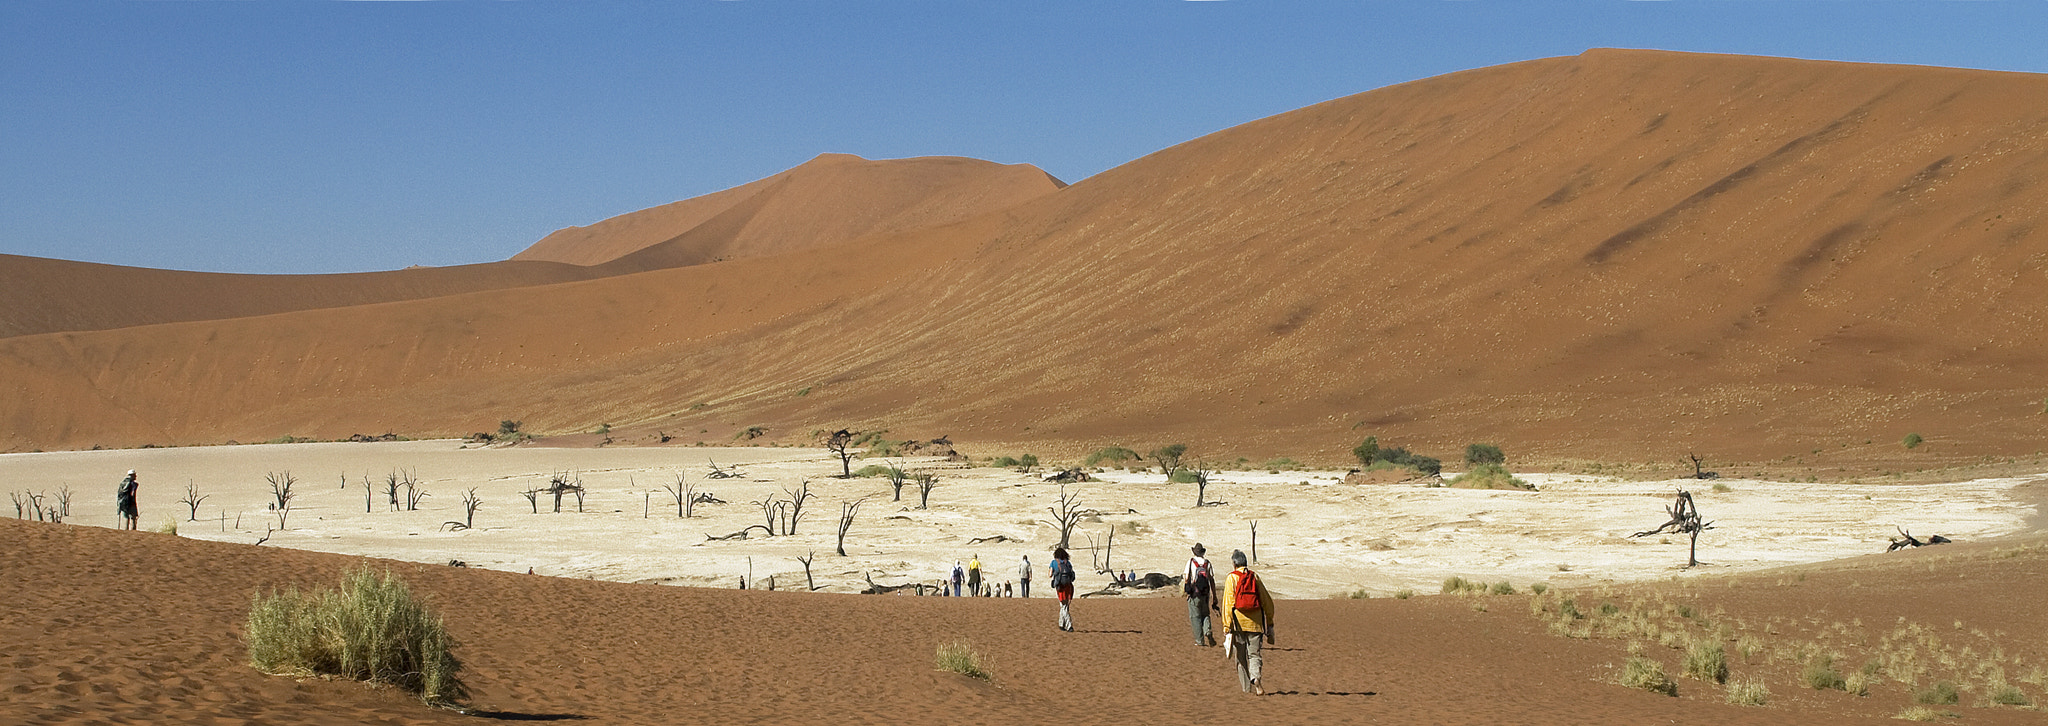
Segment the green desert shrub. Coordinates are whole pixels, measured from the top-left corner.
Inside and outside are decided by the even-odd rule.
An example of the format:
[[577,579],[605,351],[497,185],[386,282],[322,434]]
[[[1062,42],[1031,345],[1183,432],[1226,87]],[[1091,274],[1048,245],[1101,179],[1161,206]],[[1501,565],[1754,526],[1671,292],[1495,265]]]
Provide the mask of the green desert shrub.
[[1494,582],[1490,587],[1490,592],[1494,595],[1512,595],[1516,594],[1516,590],[1509,581]]
[[1411,598],[1415,595],[1413,590],[1404,588],[1393,593],[1393,598],[1405,600]]
[[1677,686],[1665,674],[1660,664],[1650,659],[1639,656],[1632,656],[1624,665],[1621,677],[1621,684],[1625,686],[1673,696],[1677,696]]
[[1725,683],[1728,677],[1728,672],[1725,649],[1719,642],[1695,641],[1688,649],[1684,666],[1684,673],[1687,677],[1719,683]]
[[1941,712],[1922,706],[1914,706],[1906,709],[1894,716],[1895,719],[1922,722],[1931,722],[1940,720],[1943,716]]
[[900,470],[893,466],[878,464],[870,464],[857,469],[852,473],[856,477],[868,478],[877,477],[890,477]]
[[1548,589],[1548,585],[1546,583],[1539,582],[1530,584],[1530,591],[1534,594],[1540,596],[1545,595]]
[[989,680],[991,675],[981,661],[980,655],[967,644],[959,640],[939,646],[936,653],[936,666],[938,670],[955,673],[983,680]]
[[1089,455],[1083,465],[1092,467],[1106,463],[1112,466],[1119,466],[1141,458],[1139,454],[1133,450],[1121,447],[1105,447],[1097,450]]
[[1801,672],[1801,681],[1807,686],[1816,690],[1846,690],[1846,681],[1840,672],[1835,668],[1832,657],[1818,656],[1808,662]]
[[1019,466],[1019,461],[1017,458],[1008,456],[1000,456],[991,461],[992,466],[1000,468],[1013,468]]
[[1451,487],[1478,489],[1516,489],[1534,491],[1535,487],[1527,482],[1516,477],[1499,464],[1487,463],[1476,465],[1469,471],[1452,478],[1448,483]]
[[1467,446],[1465,452],[1465,461],[1469,464],[1504,464],[1506,457],[1498,445],[1474,443]]
[[1352,453],[1359,462],[1360,468],[1368,468],[1372,466],[1378,457],[1379,449],[1376,436],[1368,436],[1365,440],[1353,448]]
[[1486,583],[1468,580],[1460,576],[1452,576],[1442,581],[1440,591],[1444,594],[1455,594],[1471,592],[1484,592],[1486,588]]
[[1908,449],[1913,449],[1920,445],[1924,442],[1924,438],[1919,433],[1909,433],[1903,440],[1904,447]]
[[457,677],[462,664],[451,653],[454,644],[439,615],[411,593],[405,583],[389,573],[378,574],[365,565],[345,575],[339,589],[302,592],[294,588],[255,595],[246,626],[245,639],[253,666],[264,673],[316,676],[325,675],[394,685],[415,694],[428,703],[446,704],[464,701],[467,692]]
[[1767,704],[1770,694],[1769,688],[1762,679],[1752,679],[1729,684],[1725,696],[1727,703],[1739,705],[1762,706]]
[[1947,681],[1938,681],[1925,689],[1919,691],[1914,694],[1914,699],[1917,703],[1933,705],[1948,705],[1958,703],[1960,699],[1958,690],[1955,685]]
[[1175,469],[1173,473],[1168,476],[1168,481],[1172,483],[1196,483],[1199,479],[1199,475],[1194,471],[1186,469]]
[[1999,705],[2016,706],[2027,706],[2032,705],[2021,690],[2011,684],[2003,683],[1992,685],[1987,697],[1991,702]]

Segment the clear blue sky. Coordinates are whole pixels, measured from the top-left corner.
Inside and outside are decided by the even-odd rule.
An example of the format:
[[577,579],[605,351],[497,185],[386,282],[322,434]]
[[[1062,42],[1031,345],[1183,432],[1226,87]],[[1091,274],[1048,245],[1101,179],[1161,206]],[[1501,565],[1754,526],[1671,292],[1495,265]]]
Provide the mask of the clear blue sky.
[[881,1],[789,2],[135,2],[0,0],[0,253],[195,270],[290,273],[354,271],[503,260],[555,229],[735,186],[834,151],[874,158],[949,155],[1034,164],[1070,182],[1219,129],[1326,100],[1447,72],[1613,46],[2048,72],[2048,2],[1761,2],[1451,2]]

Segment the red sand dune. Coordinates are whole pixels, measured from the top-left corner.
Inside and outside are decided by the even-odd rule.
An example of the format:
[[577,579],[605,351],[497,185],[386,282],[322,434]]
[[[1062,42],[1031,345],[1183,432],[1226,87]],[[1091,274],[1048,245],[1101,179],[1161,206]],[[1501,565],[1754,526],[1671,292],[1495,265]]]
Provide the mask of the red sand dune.
[[[576,580],[373,560],[403,578],[439,608],[458,643],[474,705],[496,719],[626,723],[1013,723],[1142,724],[1191,722],[1526,724],[1640,723],[1801,724],[1882,723],[1910,703],[1909,690],[1888,683],[1866,697],[1798,688],[1796,664],[1733,664],[1736,678],[1765,677],[1774,695],[1768,708],[1727,705],[1718,686],[1681,678],[1676,699],[1613,684],[1627,644],[1547,635],[1524,596],[1278,601],[1278,646],[1268,651],[1267,698],[1241,695],[1219,650],[1192,647],[1179,599],[1083,600],[1075,605],[1079,633],[1057,632],[1053,601],[919,598],[695,589]],[[426,708],[397,693],[351,683],[266,676],[251,669],[239,637],[252,595],[277,587],[330,587],[358,558],[76,526],[0,520],[6,670],[0,672],[0,722],[43,725],[142,722],[209,724],[475,723],[478,719]],[[1644,592],[1759,623],[1776,614],[1784,640],[1855,619],[1857,633],[1888,631],[1900,617],[1957,637],[1974,628],[2006,635],[2004,655],[2038,665],[2048,653],[2037,636],[2048,621],[2038,604],[2048,580],[2048,539],[2036,535],[2003,542],[1955,545],[1856,559],[1789,573],[1771,573]],[[933,669],[935,648],[958,639],[983,654],[995,676],[988,684]],[[1967,724],[2039,723],[2039,712],[1964,704]],[[1674,670],[1673,652],[1652,644],[1652,654]]]
[[833,153],[772,177],[729,190],[615,217],[593,225],[558,231],[506,262],[363,273],[310,275],[257,275],[158,270],[0,254],[0,338],[51,332],[97,330],[174,322],[248,317],[319,308],[337,308],[565,282],[786,250],[835,245],[870,232],[895,232],[940,225],[1003,208],[1059,188],[1061,183],[1033,167],[951,158],[870,161]]
[[[992,215],[818,248],[757,256],[588,281],[251,318],[0,339],[0,377],[25,383],[0,391],[0,449],[189,443],[374,432],[462,434],[514,417],[545,433],[613,424],[644,440],[660,430],[715,441],[756,424],[783,441],[846,425],[1051,452],[1182,439],[1207,456],[1279,456],[1338,462],[1363,434],[1441,455],[1472,441],[1496,441],[1518,457],[1674,461],[1690,450],[1723,460],[1797,457],[1811,467],[1889,459],[1908,467],[2036,453],[2047,434],[2048,324],[2048,201],[2048,78],[2025,74],[1636,51],[1600,51],[1434,77],[1313,106],[1184,143]],[[1909,454],[1896,442],[1912,431],[1930,443]]]

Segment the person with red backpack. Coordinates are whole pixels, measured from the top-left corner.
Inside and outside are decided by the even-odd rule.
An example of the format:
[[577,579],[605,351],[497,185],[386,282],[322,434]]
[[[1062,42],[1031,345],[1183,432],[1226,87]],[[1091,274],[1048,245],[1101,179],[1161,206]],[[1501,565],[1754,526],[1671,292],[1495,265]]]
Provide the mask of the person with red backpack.
[[1054,550],[1051,566],[1051,583],[1055,590],[1059,604],[1059,628],[1063,631],[1072,632],[1074,628],[1071,616],[1070,605],[1073,598],[1076,575],[1067,550],[1062,547]]
[[1195,645],[1203,647],[1215,646],[1211,613],[1219,608],[1214,595],[1215,585],[1210,562],[1204,557],[1205,549],[1201,543],[1196,543],[1192,548],[1193,557],[1189,561],[1185,569],[1183,579],[1183,589],[1188,605],[1188,612]]
[[1249,569],[1246,557],[1242,551],[1233,551],[1231,559],[1234,567],[1227,580],[1224,591],[1225,601],[1223,615],[1227,637],[1226,654],[1234,661],[1242,690],[1261,696],[1265,694],[1261,681],[1262,675],[1261,640],[1268,644],[1274,643],[1273,601],[1262,581]]

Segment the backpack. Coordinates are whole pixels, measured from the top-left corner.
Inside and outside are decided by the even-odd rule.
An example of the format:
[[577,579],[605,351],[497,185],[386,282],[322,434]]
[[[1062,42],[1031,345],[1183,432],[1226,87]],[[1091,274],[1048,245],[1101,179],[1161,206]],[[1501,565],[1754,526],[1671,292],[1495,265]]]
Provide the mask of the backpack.
[[1234,600],[1233,607],[1238,610],[1256,610],[1262,607],[1260,597],[1262,586],[1256,575],[1249,570],[1245,570],[1238,580],[1233,596]]
[[1052,578],[1052,583],[1055,587],[1071,585],[1075,580],[1075,574],[1070,562],[1063,560],[1056,560],[1054,564],[1054,570]]
[[1205,561],[1198,561],[1191,559],[1190,561],[1194,569],[1194,575],[1192,579],[1184,583],[1184,594],[1190,597],[1199,597],[1205,600],[1210,597],[1214,590],[1214,583],[1209,564]]

